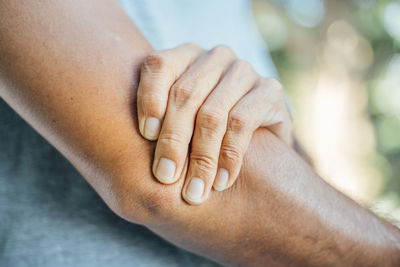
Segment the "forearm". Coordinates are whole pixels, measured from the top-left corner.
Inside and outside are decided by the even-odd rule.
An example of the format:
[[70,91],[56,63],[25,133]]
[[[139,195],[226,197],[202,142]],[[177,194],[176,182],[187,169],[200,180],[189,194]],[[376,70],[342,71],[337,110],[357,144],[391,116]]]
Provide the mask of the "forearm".
[[[117,5],[111,5],[106,1],[77,1],[73,4],[62,1],[53,4],[30,1],[8,4],[3,1],[0,5],[2,21],[0,28],[0,54],[1,96],[24,118],[71,161],[113,210],[128,220],[143,224],[176,244],[221,262],[236,264],[264,263],[268,260],[283,263],[328,263],[361,260],[373,260],[383,255],[395,256],[393,239],[398,237],[397,230],[379,220],[325,184],[289,149],[268,132],[258,132],[253,139],[242,172],[236,185],[224,193],[213,193],[206,203],[197,207],[188,206],[180,197],[183,179],[170,186],[161,185],[154,180],[150,169],[155,144],[144,140],[139,136],[134,103],[136,94],[138,67],[146,55],[151,51],[151,47],[124,15]],[[336,256],[341,252],[345,253],[343,257]],[[357,257],[365,252],[367,257]],[[350,247],[353,253],[347,254]]]
[[155,232],[180,245],[229,265],[273,265],[273,263],[287,265],[310,265],[323,266],[327,265],[384,266],[395,266],[399,263],[400,251],[400,237],[398,229],[382,221],[328,185],[313,172],[303,160],[273,135],[266,131],[260,130],[254,136],[238,181],[227,193],[212,194],[207,202],[198,207],[187,207],[178,196],[179,186],[167,195],[177,195],[174,199],[166,199],[164,205],[171,208],[164,214],[165,219],[155,222],[155,226],[150,226]]

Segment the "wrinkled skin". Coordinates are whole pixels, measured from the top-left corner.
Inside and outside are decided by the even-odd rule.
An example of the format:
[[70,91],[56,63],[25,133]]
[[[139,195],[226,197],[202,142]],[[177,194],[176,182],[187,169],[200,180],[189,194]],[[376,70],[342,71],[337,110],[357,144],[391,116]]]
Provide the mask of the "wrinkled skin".
[[19,2],[1,0],[0,5],[0,96],[62,153],[80,172],[110,207],[120,216],[132,222],[142,224],[175,244],[224,264],[253,266],[268,265],[315,265],[400,266],[400,235],[398,229],[375,216],[325,183],[294,151],[264,128],[255,133],[245,156],[243,166],[237,181],[230,189],[210,195],[209,199],[200,206],[188,206],[181,197],[183,175],[176,184],[167,186],[156,182],[150,169],[155,144],[141,138],[138,128],[135,103],[139,67],[152,48],[121,10],[117,3],[106,0],[70,1],[54,1],[48,2],[28,0]]
[[276,79],[259,76],[248,62],[237,58],[229,46],[219,45],[207,51],[192,43],[187,43],[171,49],[153,52],[146,57],[141,67],[137,98],[138,121],[140,131],[143,137],[149,140],[157,140],[152,167],[153,174],[161,183],[172,184],[178,179],[183,169],[188,168],[182,196],[189,204],[200,204],[206,200],[212,188],[218,191],[222,191],[230,187],[235,181],[242,165],[242,160],[255,130],[265,127],[290,146],[293,142],[292,124],[286,102],[283,86]]

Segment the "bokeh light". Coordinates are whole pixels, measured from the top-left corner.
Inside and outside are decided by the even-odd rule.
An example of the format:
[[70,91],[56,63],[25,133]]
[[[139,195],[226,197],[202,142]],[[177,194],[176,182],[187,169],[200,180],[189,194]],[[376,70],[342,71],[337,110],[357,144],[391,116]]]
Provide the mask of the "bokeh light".
[[300,25],[307,27],[314,27],[318,25],[322,20],[324,16],[325,11],[324,4],[324,0],[289,0],[286,4],[286,8],[290,16]]
[[387,5],[384,10],[383,16],[383,20],[384,26],[388,33],[394,38],[398,41],[400,41],[400,2],[394,2],[387,4]]
[[314,0],[301,1],[293,0],[253,0],[253,8],[260,31],[269,47],[272,47],[271,53],[292,103],[296,135],[312,159],[316,170],[325,180],[357,201],[389,219],[400,221],[400,41],[400,1],[381,0],[324,1]]

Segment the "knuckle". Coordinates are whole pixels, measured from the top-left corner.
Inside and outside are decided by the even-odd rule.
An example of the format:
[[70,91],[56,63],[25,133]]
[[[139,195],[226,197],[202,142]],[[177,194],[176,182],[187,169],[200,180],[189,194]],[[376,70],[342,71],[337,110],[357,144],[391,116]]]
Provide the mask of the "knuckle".
[[250,125],[248,118],[243,114],[244,113],[232,111],[230,115],[228,121],[228,129],[233,131],[236,132],[240,132],[244,131],[248,129]]
[[198,45],[192,42],[187,42],[189,43],[185,43],[184,46],[188,47],[189,49],[198,50],[202,50]]
[[205,172],[209,172],[217,167],[217,159],[209,155],[201,154],[199,154],[192,152],[190,159],[191,163],[192,161],[193,167]]
[[234,63],[233,68],[236,72],[243,73],[250,73],[254,72],[254,71],[251,65],[248,61],[244,60],[236,60]]
[[261,79],[261,84],[267,87],[272,89],[283,93],[284,90],[282,85],[280,81],[274,78],[267,78],[265,77]]
[[184,143],[184,139],[180,134],[168,132],[167,133],[163,133],[159,136],[158,141],[158,145],[160,145],[166,147],[174,148],[176,150],[182,150],[184,146],[183,143]]
[[234,163],[240,161],[242,157],[242,155],[241,151],[237,146],[230,144],[222,144],[220,154],[222,158],[229,161]]
[[218,45],[210,50],[210,52],[209,52],[211,56],[221,56],[230,57],[234,57],[234,53],[231,48],[225,45]]
[[160,94],[152,93],[144,93],[137,97],[140,97],[143,108],[145,110],[148,112],[152,113],[152,115],[159,115],[163,112],[162,108],[165,104],[167,100],[166,98],[159,95]]
[[159,52],[160,53],[153,53],[146,57],[143,63],[142,71],[147,72],[160,72],[163,70],[168,68],[168,63],[166,58],[163,54]]
[[197,116],[197,118],[198,126],[205,129],[209,130],[213,130],[217,129],[221,127],[223,122],[223,117],[220,111],[219,111],[214,108],[202,108],[199,112]]
[[184,83],[176,83],[171,90],[173,100],[176,105],[181,106],[185,105],[193,96],[193,86],[188,85]]

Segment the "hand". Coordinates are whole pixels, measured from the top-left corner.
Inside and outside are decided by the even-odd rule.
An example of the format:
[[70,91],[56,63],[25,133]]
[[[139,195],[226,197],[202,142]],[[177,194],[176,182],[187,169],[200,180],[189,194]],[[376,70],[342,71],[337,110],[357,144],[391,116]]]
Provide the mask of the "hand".
[[[153,163],[153,173],[160,182],[167,184],[174,183],[188,166],[188,172],[182,194],[184,199],[191,204],[199,204],[206,199],[212,187],[216,190],[221,191],[231,186],[235,181],[241,168],[242,160],[254,131],[260,127],[266,127],[291,146],[292,138],[292,125],[285,101],[285,95],[280,83],[274,79],[261,77],[255,72],[248,62],[237,59],[233,52],[227,46],[219,46],[209,51],[204,50],[193,44],[186,44],[176,48],[153,53],[146,58],[142,66],[137,101],[140,133],[148,140],[158,140]],[[187,160],[188,149],[191,141],[190,161]]]
[[[156,144],[145,140],[136,133],[137,124],[131,101],[136,93],[136,76],[138,64],[153,49],[115,1],[43,1],[39,6],[35,0],[24,1],[0,1],[0,15],[2,22],[0,29],[0,96],[71,162],[114,212],[127,220],[144,225],[170,242],[225,265],[258,266],[268,265],[349,266],[400,266],[400,235],[398,229],[376,217],[329,186],[290,149],[267,130],[260,129],[254,134],[245,158],[239,181],[227,192],[212,195],[207,202],[195,209],[185,204],[179,195],[185,182],[182,178],[172,186],[164,186],[148,180],[152,176],[148,167]],[[110,33],[115,33],[117,38],[110,38]]]

